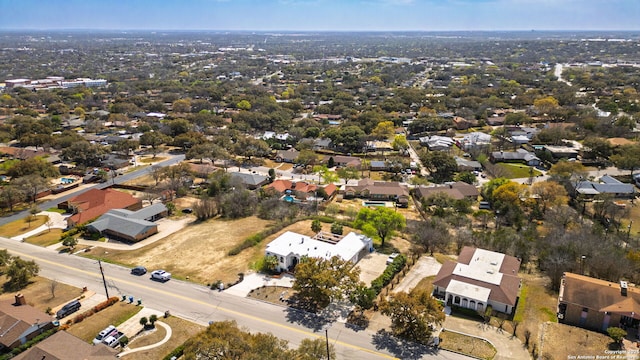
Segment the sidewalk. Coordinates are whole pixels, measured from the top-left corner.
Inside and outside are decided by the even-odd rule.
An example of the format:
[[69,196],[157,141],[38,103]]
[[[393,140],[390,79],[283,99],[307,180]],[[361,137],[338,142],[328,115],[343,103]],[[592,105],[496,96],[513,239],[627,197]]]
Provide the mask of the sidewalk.
[[64,229],[67,227],[66,220],[66,216],[62,214],[55,212],[42,211],[36,215],[43,215],[48,216],[51,222],[52,222],[50,227],[46,225],[46,223],[34,229],[22,234],[12,237],[11,240],[21,241],[22,240],[49,230],[49,228],[54,229]]
[[267,275],[255,273],[250,274],[246,274],[242,282],[224,290],[227,293],[242,297],[247,297],[251,290],[265,286],[275,286],[292,287],[294,279],[292,275],[284,274],[279,278],[274,278]]
[[483,324],[477,321],[464,319],[448,315],[442,327],[446,330],[450,330],[486,339],[496,348],[497,353],[494,359],[498,360],[521,359],[531,359],[531,356],[520,340],[514,337],[512,337],[510,333],[499,330],[491,326],[483,326]]

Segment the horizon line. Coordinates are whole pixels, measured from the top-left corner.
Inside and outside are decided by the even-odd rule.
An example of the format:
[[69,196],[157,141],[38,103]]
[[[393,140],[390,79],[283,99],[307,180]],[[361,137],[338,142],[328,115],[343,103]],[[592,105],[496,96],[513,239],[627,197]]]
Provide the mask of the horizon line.
[[382,30],[360,29],[304,29],[306,30],[298,29],[224,29],[155,29],[151,28],[145,29],[88,28],[87,28],[0,28],[0,31],[8,31],[12,32],[23,31],[97,31],[124,32],[135,31],[139,32],[146,31],[156,32],[158,31],[171,32],[199,32],[197,31],[208,32],[212,31],[219,32],[287,32],[291,33],[302,32],[321,32],[325,33],[332,32],[348,33],[367,32],[420,32],[424,33],[433,32],[602,32],[606,31],[613,32],[640,32],[640,28],[636,29],[459,29],[437,30],[426,30],[392,29]]

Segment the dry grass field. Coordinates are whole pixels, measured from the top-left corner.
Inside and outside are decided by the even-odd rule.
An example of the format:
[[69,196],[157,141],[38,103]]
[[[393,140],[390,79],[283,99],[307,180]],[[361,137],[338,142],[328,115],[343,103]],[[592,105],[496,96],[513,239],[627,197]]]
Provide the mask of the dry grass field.
[[[268,226],[271,222],[252,217],[236,220],[222,220],[214,219],[195,224],[191,224],[182,230],[152,244],[137,250],[127,251],[119,251],[97,247],[90,252],[89,256],[127,265],[131,267],[141,265],[151,269],[164,269],[172,273],[175,277],[182,278],[206,284],[221,280],[225,282],[235,281],[238,273],[247,271],[249,264],[256,260],[256,255],[263,255],[263,248],[257,247],[247,249],[238,255],[231,257],[227,256],[227,252],[237,244],[241,243],[249,236],[261,231]],[[268,243],[267,239],[260,245]]]
[[[62,283],[56,282],[54,286],[55,289],[53,297],[51,289],[53,280],[48,279],[41,277],[33,277],[31,284],[18,292],[24,294],[26,303],[40,310],[44,311],[48,308],[54,308],[70,301],[76,298],[82,294],[82,290],[78,288]],[[0,293],[0,300],[14,300],[14,296],[16,292]],[[8,280],[4,275],[0,277],[0,283],[4,283]]]
[[0,226],[0,236],[7,237],[13,237],[25,233],[34,229],[46,223],[48,216],[44,215],[38,215],[32,218],[30,222],[28,220],[28,216],[23,219],[17,220],[2,226]]
[[569,356],[588,356],[584,359],[591,358],[595,358],[599,355],[601,359],[610,358],[615,358],[615,354],[608,358],[605,352],[609,347],[612,342],[611,338],[603,334],[575,327],[562,324],[549,322],[541,326],[544,330],[540,352],[541,358],[552,360],[561,360],[569,359]]
[[49,231],[45,230],[39,234],[29,237],[25,241],[25,242],[44,247],[55,244],[60,242],[60,237],[62,233],[62,229],[52,229]]
[[[154,360],[161,359],[187,340],[205,329],[204,327],[194,323],[172,316],[171,317],[158,319],[172,328],[172,335],[168,342],[158,347],[144,351],[142,351],[123,356],[122,358],[128,360]],[[165,336],[164,330],[160,331],[160,326],[158,330],[145,336],[134,338],[130,343],[131,348],[139,347],[160,341]]]

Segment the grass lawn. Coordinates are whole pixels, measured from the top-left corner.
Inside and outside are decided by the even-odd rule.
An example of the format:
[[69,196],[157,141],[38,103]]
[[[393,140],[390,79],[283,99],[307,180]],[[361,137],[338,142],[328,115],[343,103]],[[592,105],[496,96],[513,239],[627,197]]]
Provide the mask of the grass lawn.
[[449,331],[444,331],[440,333],[441,342],[439,346],[443,349],[450,350],[465,354],[482,359],[493,359],[497,352],[493,345],[484,340]]
[[148,163],[161,162],[167,159],[166,157],[157,157],[153,158],[152,156],[140,156],[139,158],[138,156],[138,161],[142,163]]
[[132,349],[154,344],[162,340],[166,336],[167,332],[164,327],[156,325],[154,328],[147,330],[142,331],[137,335],[136,335],[134,340],[130,341],[128,346]]
[[64,209],[60,209],[56,207],[53,207],[46,210],[46,211],[50,212],[54,212],[62,214],[66,213],[66,210]]
[[45,247],[58,243],[60,241],[60,237],[62,233],[62,229],[52,229],[49,231],[45,231],[37,235],[32,236],[27,238],[25,241],[28,243],[40,246]]
[[[510,179],[517,178],[527,178],[531,176],[536,177],[542,173],[534,168],[526,165],[521,164],[505,163],[497,163],[496,166],[503,169],[507,175],[505,177]],[[531,170],[534,172],[531,175]]]
[[432,283],[435,278],[435,276],[427,276],[429,277],[424,277],[412,290],[412,292],[420,289],[424,289],[430,291],[430,293],[433,289],[433,287]]
[[[82,294],[82,289],[58,282],[53,285],[55,289],[54,293],[56,297],[52,297],[51,289],[53,280],[40,277],[34,277],[29,285],[25,288],[18,291],[25,296],[26,303],[42,311],[46,311],[47,308],[52,308],[68,302],[76,298]],[[0,295],[0,300],[14,300],[14,295],[18,292],[8,292]],[[0,276],[0,283],[4,284],[7,280],[6,276]]]
[[14,237],[32,230],[46,223],[48,216],[44,215],[37,215],[29,224],[28,216],[24,219],[17,220],[7,224],[0,226],[0,236],[7,237]]
[[[182,319],[177,317],[172,316],[168,318],[159,318],[160,321],[170,326],[172,330],[172,335],[168,342],[158,347],[144,351],[134,353],[122,357],[123,359],[148,360],[154,360],[161,359],[190,338],[203,331],[205,327],[199,325]],[[133,339],[129,345],[132,348],[143,346],[142,341],[157,342],[164,338],[164,334],[160,338],[159,330],[155,332],[139,339],[141,341],[139,344],[137,338]],[[151,339],[144,340],[147,336]]]
[[139,312],[142,308],[142,307],[123,302],[119,302],[85,319],[79,323],[71,325],[67,331],[72,334],[90,343],[100,331],[110,325],[118,326]]

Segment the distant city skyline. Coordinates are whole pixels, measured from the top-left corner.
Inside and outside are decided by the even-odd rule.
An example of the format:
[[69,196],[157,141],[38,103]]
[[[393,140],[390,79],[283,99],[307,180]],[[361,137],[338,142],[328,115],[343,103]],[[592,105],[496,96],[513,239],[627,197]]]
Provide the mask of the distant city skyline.
[[558,30],[640,30],[640,0],[179,0],[0,0],[0,30],[70,30],[74,29],[107,30],[194,30],[265,31],[461,31]]

